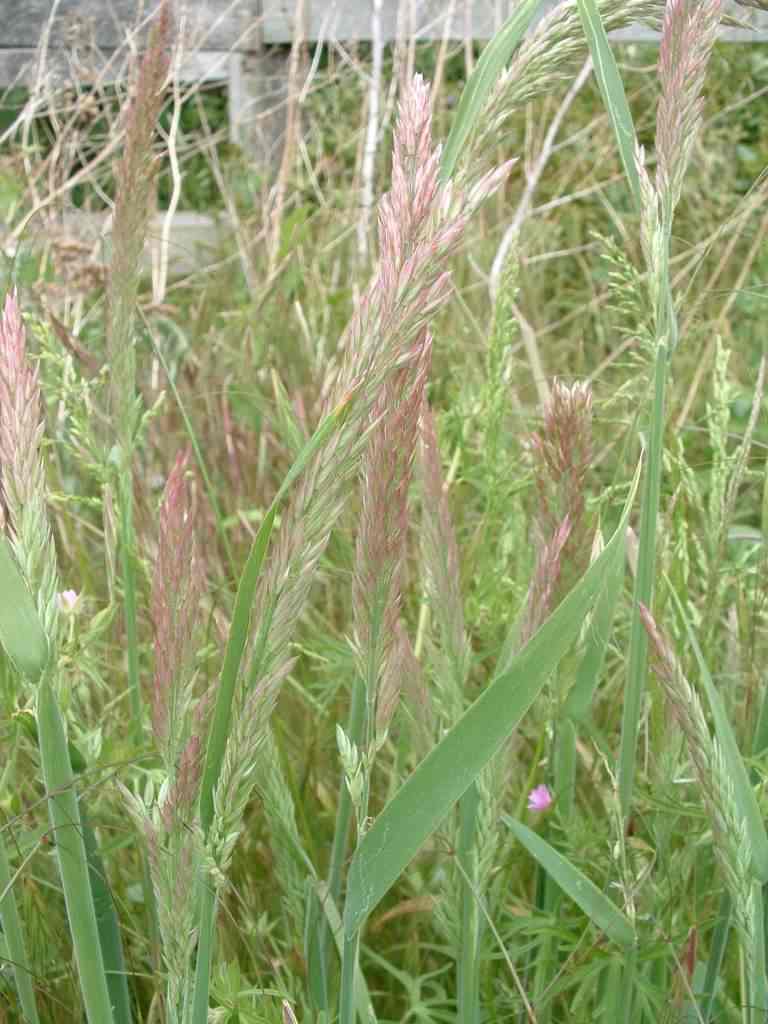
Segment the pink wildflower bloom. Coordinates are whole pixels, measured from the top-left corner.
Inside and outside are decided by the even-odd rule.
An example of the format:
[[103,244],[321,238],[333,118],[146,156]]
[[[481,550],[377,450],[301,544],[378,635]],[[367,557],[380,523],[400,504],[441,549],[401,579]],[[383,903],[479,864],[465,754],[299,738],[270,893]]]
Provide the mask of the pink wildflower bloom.
[[528,810],[539,812],[546,810],[551,806],[553,799],[551,792],[546,785],[543,784],[536,787],[529,793],[528,800]]
[[59,593],[58,598],[58,602],[60,610],[67,613],[73,612],[78,600],[78,595],[75,591],[70,589]]

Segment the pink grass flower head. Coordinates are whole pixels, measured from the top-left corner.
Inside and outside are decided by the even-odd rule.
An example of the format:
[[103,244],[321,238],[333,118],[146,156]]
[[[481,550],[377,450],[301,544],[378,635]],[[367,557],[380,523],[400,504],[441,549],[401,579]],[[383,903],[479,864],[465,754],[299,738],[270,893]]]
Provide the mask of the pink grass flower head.
[[536,566],[529,593],[527,614],[522,634],[523,643],[528,640],[583,574],[589,563],[595,526],[587,514],[585,499],[592,460],[592,395],[588,385],[577,383],[572,386],[558,380],[553,385],[551,397],[543,411],[542,431],[531,436],[528,442],[536,485],[537,507],[534,531],[537,553]]
[[537,812],[542,812],[548,809],[553,803],[553,798],[549,789],[545,784],[541,784],[533,789],[529,794],[528,799],[528,809]]
[[656,135],[657,167],[657,189],[663,204],[671,212],[679,201],[683,179],[701,119],[703,106],[702,89],[708,61],[716,38],[721,15],[722,0],[669,0],[665,12],[659,54],[659,76],[661,91],[657,113]]
[[25,330],[16,293],[12,290],[7,296],[0,320],[0,463],[2,467],[2,485],[5,504],[14,531],[17,535],[22,532],[22,514],[27,505],[38,498],[43,492],[43,471],[39,453],[43,430],[38,372],[28,359]]
[[[326,390],[325,412],[348,406],[345,424],[308,467],[288,510],[269,566],[263,576],[255,600],[256,622],[270,611],[270,628],[260,665],[262,677],[274,672],[288,655],[289,637],[303,606],[333,526],[343,507],[350,478],[359,471],[367,435],[380,427],[383,401],[391,413],[393,384],[408,381],[412,397],[423,385],[414,383],[428,366],[429,320],[450,295],[450,258],[456,253],[475,204],[500,185],[510,165],[486,178],[470,197],[463,191],[440,183],[440,149],[432,142],[430,92],[427,83],[417,74],[402,95],[395,132],[391,188],[379,203],[378,217],[380,257],[377,269],[339,344],[343,360]],[[401,404],[405,420],[411,422],[411,398]],[[391,379],[389,397],[381,399],[387,377]]]
[[41,452],[44,425],[38,372],[30,360],[26,344],[26,334],[16,293],[12,290],[7,294],[0,322],[0,499],[0,525],[9,529],[10,540],[20,568],[34,596],[43,627],[49,639],[55,636],[58,611],[57,560],[47,512],[45,475]]
[[[429,320],[450,295],[450,258],[456,253],[473,207],[464,189],[451,189],[440,182],[440,151],[432,143],[429,87],[417,75],[402,94],[395,131],[391,188],[378,205],[380,260],[338,345],[339,363],[329,370],[322,391],[322,412],[336,419],[336,430],[310,461],[292,495],[253,601],[253,623],[267,623],[264,635],[251,645],[250,666],[235,698],[243,710],[234,721],[221,766],[212,765],[211,773],[219,776],[212,801],[217,813],[210,833],[213,860],[222,871],[242,823],[241,811],[255,782],[251,755],[258,749],[283,680],[293,661],[291,642],[334,527],[345,508],[354,479],[359,476],[366,451],[386,417],[390,435],[412,438],[414,405],[428,366]],[[381,524],[368,524],[379,548],[377,567],[385,556],[396,584],[402,564],[399,540],[404,529],[403,500],[410,471],[407,453],[392,460],[383,460],[375,476],[376,486],[393,494],[393,507],[387,514],[398,535],[398,551],[386,550]],[[407,383],[396,413],[392,386]],[[500,185],[501,173],[484,182],[488,192]],[[394,624],[397,603],[390,599],[386,613]],[[384,712],[388,710],[391,691],[382,691]],[[358,616],[359,636],[366,631],[364,617]],[[481,188],[471,194],[472,204],[482,198]],[[361,567],[360,581],[373,566]],[[389,596],[397,595],[398,586],[389,586]],[[357,594],[368,596],[367,586]]]
[[184,453],[178,456],[167,482],[160,511],[158,551],[151,600],[151,610],[155,633],[155,659],[156,667],[152,700],[152,722],[155,739],[168,765],[174,765],[189,741],[192,665],[194,658],[194,635],[199,618],[203,581],[194,532],[194,521],[189,492],[185,478],[188,456]]

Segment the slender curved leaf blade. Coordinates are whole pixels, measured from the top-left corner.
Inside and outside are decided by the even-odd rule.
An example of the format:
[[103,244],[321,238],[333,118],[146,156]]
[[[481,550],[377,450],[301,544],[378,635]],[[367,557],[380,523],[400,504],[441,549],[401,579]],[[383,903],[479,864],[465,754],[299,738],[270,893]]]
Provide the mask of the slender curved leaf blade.
[[573,865],[539,835],[520,822],[506,815],[502,815],[502,819],[515,836],[563,891],[581,908],[591,921],[615,942],[623,947],[632,946],[635,940],[635,933],[630,921],[589,878]]
[[636,135],[622,80],[601,19],[596,0],[577,0],[579,13],[591,53],[595,74],[613,129],[626,175],[636,204],[639,209],[641,202],[639,177],[635,161]]
[[[320,905],[324,912],[340,958],[343,954],[343,928],[340,914],[325,883],[317,882],[314,887]],[[355,969],[355,1003],[359,1020],[368,1024],[376,1024],[377,1019],[364,975],[358,963]]]
[[81,798],[80,803],[81,821],[92,897],[107,984],[112,1005],[115,1024],[132,1024],[133,1018],[121,933],[113,896],[94,830],[87,816],[86,809]]
[[575,681],[568,694],[563,709],[566,716],[576,721],[583,722],[587,721],[596,689],[599,681],[613,627],[614,614],[619,604],[621,591],[623,584],[623,566],[619,564],[598,597],[589,630],[584,655],[577,670]]
[[526,31],[541,0],[523,0],[513,14],[485,47],[474,71],[464,87],[454,121],[442,155],[440,172],[443,182],[448,181],[454,173],[459,156],[493,87]]
[[503,672],[498,675],[422,762],[389,803],[360,842],[350,866],[344,920],[347,937],[353,935],[420,848],[506,740],[511,735],[578,634],[605,582],[624,555],[627,520],[639,479],[639,466],[620,523],[610,541],[576,586]]

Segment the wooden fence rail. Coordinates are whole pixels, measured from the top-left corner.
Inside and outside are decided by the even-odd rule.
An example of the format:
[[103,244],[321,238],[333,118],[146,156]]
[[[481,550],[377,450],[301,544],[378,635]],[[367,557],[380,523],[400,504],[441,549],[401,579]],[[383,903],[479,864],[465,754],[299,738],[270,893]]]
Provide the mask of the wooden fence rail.
[[[371,40],[374,25],[372,0],[190,0],[177,4],[185,30],[186,54],[180,73],[185,81],[220,81],[228,84],[232,141],[247,142],[255,158],[268,160],[275,145],[276,125],[264,125],[267,110],[280,104],[286,88],[288,60],[286,48],[299,28],[308,43]],[[155,0],[67,0],[0,0],[0,88],[15,83],[34,85],[44,68],[49,82],[90,79],[115,80],[124,74],[139,7],[145,11],[145,24],[157,7],[159,0]],[[382,0],[376,33],[382,44],[404,37],[422,40],[457,39],[489,39],[511,14],[519,0]],[[735,41],[768,41],[768,13],[739,6],[729,0],[729,9],[745,23],[745,27],[723,29],[723,38]],[[652,40],[653,34],[639,24],[615,35],[624,41]],[[558,4],[558,0],[542,0],[536,22]],[[247,129],[254,121],[260,121],[261,132]]]

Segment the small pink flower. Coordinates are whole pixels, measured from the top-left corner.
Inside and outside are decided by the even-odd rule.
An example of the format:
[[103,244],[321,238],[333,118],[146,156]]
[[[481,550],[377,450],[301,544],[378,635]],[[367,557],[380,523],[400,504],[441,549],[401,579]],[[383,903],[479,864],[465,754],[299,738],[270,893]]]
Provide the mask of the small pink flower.
[[547,786],[543,784],[536,787],[529,793],[528,800],[528,810],[539,812],[549,809],[553,801],[553,797]]
[[62,612],[69,613],[73,612],[78,600],[78,594],[73,590],[67,590],[58,594],[58,599],[59,607]]

